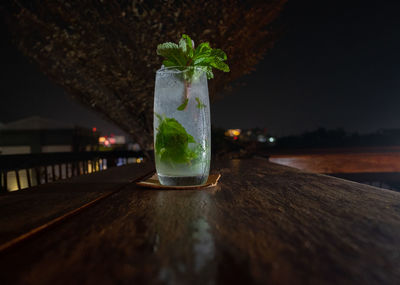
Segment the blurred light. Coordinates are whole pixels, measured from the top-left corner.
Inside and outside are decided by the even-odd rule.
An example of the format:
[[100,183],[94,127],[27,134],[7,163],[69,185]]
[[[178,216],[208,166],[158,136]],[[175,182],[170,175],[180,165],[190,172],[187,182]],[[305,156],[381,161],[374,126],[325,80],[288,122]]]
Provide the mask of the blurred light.
[[111,139],[110,137],[108,141],[110,142],[108,143],[115,144],[116,141],[115,138],[112,137]]
[[230,137],[239,136],[241,132],[241,130],[240,129],[228,129],[225,133],[226,136],[232,136]]
[[236,140],[239,138],[236,136],[234,136],[233,139]]
[[275,139],[274,137],[270,137],[269,140],[270,143],[272,143],[276,140]]
[[103,143],[107,140],[106,139],[105,137],[99,137],[99,143]]
[[126,143],[126,139],[125,136],[117,136],[113,137],[115,141],[115,144],[124,144]]
[[136,163],[141,163],[141,159],[139,158],[137,158],[136,161]]
[[6,172],[5,175],[7,175],[7,183],[6,187],[8,187],[8,191],[13,191],[18,190],[18,186],[16,176],[15,171],[10,171],[12,172]]
[[122,158],[118,158],[117,161],[116,165],[119,166],[125,165],[126,163],[125,164],[125,159]]
[[257,137],[257,141],[260,142],[265,143],[267,140],[265,136],[263,135],[258,135]]
[[232,134],[235,136],[236,136],[240,135],[240,131],[238,130],[232,130]]
[[106,140],[104,143],[105,146],[109,146],[110,144],[110,142]]
[[141,149],[139,144],[135,143],[134,144],[130,144],[130,146],[131,150],[138,151],[142,150]]
[[95,128],[94,126],[92,129],[93,132],[96,132],[97,130],[96,126]]

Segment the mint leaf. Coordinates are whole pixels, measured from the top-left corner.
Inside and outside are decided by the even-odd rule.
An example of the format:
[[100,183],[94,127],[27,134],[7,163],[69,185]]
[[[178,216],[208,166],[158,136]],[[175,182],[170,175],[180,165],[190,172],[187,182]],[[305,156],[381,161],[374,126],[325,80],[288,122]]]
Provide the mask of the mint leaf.
[[157,54],[164,57],[166,60],[162,63],[166,66],[184,66],[186,63],[186,59],[185,54],[182,50],[177,44],[169,42],[166,43],[162,44],[161,44],[157,46]]
[[188,103],[189,99],[187,97],[184,102],[177,108],[177,110],[182,111],[185,109]]
[[227,58],[226,53],[219,49],[213,49],[212,51],[211,49],[210,56],[212,57],[220,59],[222,61],[227,60]]
[[199,97],[196,97],[195,99],[198,104],[195,106],[199,109],[201,109],[206,107],[206,105],[205,105],[200,101]]
[[203,42],[205,43],[202,43],[197,47],[195,51],[195,55],[198,56],[202,54],[205,54],[211,51],[213,49],[209,46],[211,45],[207,42]]
[[[172,118],[161,117],[159,114],[155,114],[160,122],[157,130],[155,146],[155,154],[159,157],[160,161],[168,163],[189,163],[193,160],[198,158],[201,153],[199,146],[201,147],[201,145],[196,143],[195,139],[191,135],[187,133],[185,129],[176,119]],[[191,148],[188,146],[191,144],[195,144],[195,146]]]
[[179,46],[186,55],[189,60],[192,58],[194,53],[192,40],[191,39],[188,35],[183,34],[181,39],[179,43]]
[[230,70],[229,71],[229,66],[223,62],[219,60],[215,60],[211,62],[210,61],[210,65],[215,68],[216,68],[225,72],[229,72]]
[[210,79],[214,78],[213,71],[212,73],[212,69],[211,67],[207,67],[205,71],[206,73],[207,78]]

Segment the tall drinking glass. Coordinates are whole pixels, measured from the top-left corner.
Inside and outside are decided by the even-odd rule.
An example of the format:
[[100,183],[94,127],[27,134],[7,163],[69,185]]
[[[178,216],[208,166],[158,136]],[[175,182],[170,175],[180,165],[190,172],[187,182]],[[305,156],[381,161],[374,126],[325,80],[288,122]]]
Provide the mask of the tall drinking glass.
[[200,185],[206,182],[209,174],[211,150],[210,111],[207,78],[202,69],[193,67],[164,67],[156,72],[154,104],[154,146],[156,169],[161,184],[178,186],[187,185]]

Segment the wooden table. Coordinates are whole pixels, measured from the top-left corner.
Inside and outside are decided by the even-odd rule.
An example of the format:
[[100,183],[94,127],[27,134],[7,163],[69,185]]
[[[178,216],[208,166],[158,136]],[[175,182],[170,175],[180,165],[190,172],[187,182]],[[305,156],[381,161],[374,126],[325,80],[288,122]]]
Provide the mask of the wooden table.
[[3,245],[0,254],[0,284],[387,284],[400,284],[400,193],[394,192],[322,175],[308,173],[270,163],[263,159],[230,160],[214,164],[213,170],[222,174],[219,185],[213,189],[182,191],[173,190],[165,191],[138,188],[132,181],[152,170],[152,165],[137,164],[118,168],[0,196],[0,241]]

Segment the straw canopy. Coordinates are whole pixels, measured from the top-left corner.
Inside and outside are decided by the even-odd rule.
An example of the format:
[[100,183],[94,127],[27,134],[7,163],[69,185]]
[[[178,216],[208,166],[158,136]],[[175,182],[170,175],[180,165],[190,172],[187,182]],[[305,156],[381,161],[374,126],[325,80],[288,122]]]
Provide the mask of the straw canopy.
[[228,88],[234,80],[254,70],[254,67],[273,44],[280,29],[273,24],[287,0],[239,1],[228,0],[216,1],[106,1],[11,1],[2,7],[9,27],[12,31],[18,48],[38,65],[45,74],[81,103],[95,110],[130,134],[145,149],[152,149],[153,98],[155,71],[160,68],[162,59],[156,55],[156,48],[158,44],[168,41],[176,42],[183,33],[187,33],[197,42],[209,41],[212,47],[223,49],[228,55],[228,63],[231,69],[230,74],[216,71],[215,78],[209,81],[210,97],[214,98],[223,90]]

